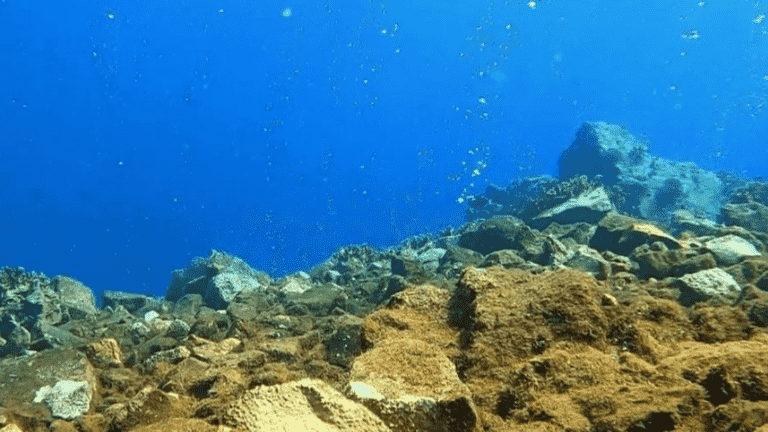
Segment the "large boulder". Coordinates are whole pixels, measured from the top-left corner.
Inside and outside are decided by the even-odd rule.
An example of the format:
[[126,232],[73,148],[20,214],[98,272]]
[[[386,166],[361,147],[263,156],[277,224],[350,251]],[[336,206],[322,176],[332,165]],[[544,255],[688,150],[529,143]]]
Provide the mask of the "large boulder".
[[623,127],[603,122],[585,122],[577,132],[574,141],[561,155],[559,162],[559,176],[563,179],[585,175],[591,178],[599,175],[608,187],[617,187],[624,191],[625,199],[619,210],[628,214],[669,224],[672,211],[683,208],[698,217],[715,220],[727,198],[723,193],[723,184],[717,174],[698,167],[694,164],[674,161],[655,156],[650,153],[648,143],[635,137]]

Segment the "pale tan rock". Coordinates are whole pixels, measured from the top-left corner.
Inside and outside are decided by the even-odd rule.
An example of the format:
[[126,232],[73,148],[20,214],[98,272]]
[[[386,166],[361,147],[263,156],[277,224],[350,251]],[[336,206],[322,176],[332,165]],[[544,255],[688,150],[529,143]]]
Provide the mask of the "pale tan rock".
[[386,432],[390,430],[384,422],[363,406],[346,398],[321,380],[305,379],[285,384],[270,386],[260,386],[246,393],[228,407],[225,420],[228,425],[244,429],[250,432],[291,432],[296,431],[319,432]]
[[86,354],[93,365],[100,368],[119,367],[123,367],[123,354],[118,342],[114,339],[108,338],[88,345],[86,349]]
[[239,339],[233,338],[228,338],[218,342],[213,342],[197,337],[193,337],[193,342],[195,346],[192,349],[192,353],[198,357],[210,361],[218,357],[225,356],[230,353],[237,352],[242,352],[243,348],[243,344]]
[[477,417],[468,387],[462,383],[457,374],[454,364],[436,347],[420,340],[410,339],[386,339],[356,359],[351,372],[348,396],[369,408],[387,422],[393,431],[436,431],[471,430],[477,424]]
[[148,425],[133,429],[133,432],[237,432],[238,430],[222,425],[214,426],[203,420],[199,419],[172,418]]
[[0,427],[0,432],[23,432],[21,428],[19,428],[16,424],[12,423],[11,423],[1,428]]
[[163,391],[147,386],[137,393],[129,402],[115,404],[106,409],[105,416],[113,429],[130,430],[138,426],[151,424],[167,418],[176,417],[182,418],[191,416],[196,402],[189,397]]

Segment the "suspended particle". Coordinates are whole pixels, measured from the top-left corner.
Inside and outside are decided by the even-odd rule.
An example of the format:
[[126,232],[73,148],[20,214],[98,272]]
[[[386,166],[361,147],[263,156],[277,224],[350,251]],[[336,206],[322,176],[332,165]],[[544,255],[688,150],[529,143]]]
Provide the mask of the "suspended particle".
[[690,31],[682,34],[681,37],[685,39],[699,39],[700,35],[698,30],[692,30]]
[[535,10],[536,8],[536,2],[532,1],[531,1],[526,5],[528,5],[530,9]]
[[291,8],[284,8],[281,13],[281,16],[284,18],[289,18],[292,16],[292,12]]

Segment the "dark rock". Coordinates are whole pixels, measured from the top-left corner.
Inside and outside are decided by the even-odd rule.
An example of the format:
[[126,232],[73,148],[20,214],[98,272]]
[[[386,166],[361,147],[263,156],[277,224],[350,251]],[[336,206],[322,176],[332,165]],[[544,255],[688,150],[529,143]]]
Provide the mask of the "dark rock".
[[446,253],[441,257],[437,271],[449,278],[454,278],[458,277],[466,266],[477,265],[483,260],[483,255],[470,249],[457,246],[450,246],[446,249]]
[[590,242],[589,246],[600,251],[608,250],[619,255],[629,256],[635,248],[645,244],[660,242],[670,249],[678,249],[682,247],[679,241],[675,239],[656,226],[644,221],[615,213],[610,213],[601,220],[596,231]]
[[331,284],[318,286],[300,294],[289,296],[291,303],[302,306],[302,309],[316,316],[328,316],[336,307],[346,311],[348,297],[345,290],[338,286]]
[[520,219],[510,216],[500,216],[481,222],[460,236],[459,246],[473,250],[483,255],[486,255],[492,252],[507,249],[521,249],[532,241],[536,235],[533,230],[523,223]]
[[344,316],[338,324],[338,328],[323,342],[326,352],[326,358],[329,363],[335,365],[345,368],[349,368],[354,360],[362,351],[362,333],[363,321],[359,318],[351,316]]
[[129,312],[133,313],[146,306],[151,299],[148,296],[137,294],[113,291],[105,291],[102,295],[102,301],[103,307],[115,308],[119,305],[123,306]]
[[482,262],[477,266],[480,267],[501,266],[507,269],[512,269],[514,268],[521,269],[526,267],[527,262],[514,251],[506,249],[505,250],[495,251],[488,254]]
[[721,215],[723,223],[727,225],[734,225],[742,227],[755,232],[768,232],[768,207],[762,203],[753,202],[745,204],[727,204],[723,206]]
[[393,257],[391,264],[391,269],[393,275],[401,276],[407,280],[416,283],[423,283],[428,277],[427,272],[422,268],[420,264],[413,259],[403,256]]
[[173,310],[176,315],[188,323],[192,323],[199,312],[204,305],[204,301],[202,295],[198,294],[186,294],[177,301]]

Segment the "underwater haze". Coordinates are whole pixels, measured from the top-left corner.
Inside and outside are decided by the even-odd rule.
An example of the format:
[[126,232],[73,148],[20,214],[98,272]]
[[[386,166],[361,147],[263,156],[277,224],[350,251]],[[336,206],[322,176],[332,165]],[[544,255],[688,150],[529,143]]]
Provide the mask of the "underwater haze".
[[215,249],[235,254],[275,277],[314,267],[343,245],[365,243],[388,248],[409,236],[464,223],[466,202],[492,183],[504,185],[517,178],[541,174],[557,175],[557,160],[583,121],[596,120],[618,124],[649,141],[653,154],[747,177],[768,177],[768,5],[761,1],[490,1],[486,0],[276,1],[116,1],[41,2],[0,0],[0,264],[74,277],[99,293],[112,290],[164,295],[170,272]]

